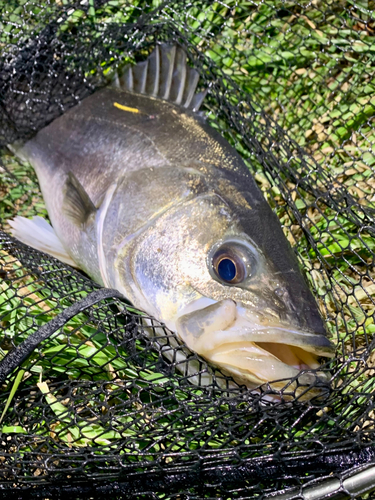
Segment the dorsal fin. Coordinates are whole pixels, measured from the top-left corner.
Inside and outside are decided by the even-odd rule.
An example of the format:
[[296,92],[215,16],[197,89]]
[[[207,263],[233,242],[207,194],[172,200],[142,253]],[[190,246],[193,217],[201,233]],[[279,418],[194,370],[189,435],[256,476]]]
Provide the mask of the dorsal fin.
[[165,44],[155,46],[154,50],[146,60],[134,66],[127,66],[120,74],[116,74],[113,80],[112,85],[127,91],[148,95],[170,101],[187,109],[198,111],[206,94],[206,91],[196,93],[199,77],[198,71],[186,65],[187,58],[186,53],[180,46]]

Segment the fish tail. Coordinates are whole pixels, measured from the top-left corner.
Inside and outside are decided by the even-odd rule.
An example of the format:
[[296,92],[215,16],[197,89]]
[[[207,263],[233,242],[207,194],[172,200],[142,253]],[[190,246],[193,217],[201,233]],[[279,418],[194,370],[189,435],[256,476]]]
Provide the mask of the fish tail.
[[194,111],[198,111],[208,90],[201,92],[196,92],[199,80],[199,75],[198,71],[188,66],[186,53],[180,46],[165,44],[155,46],[154,50],[146,60],[133,66],[127,66],[121,74],[117,73],[112,83],[112,85],[123,90],[151,96],[172,102],[184,108]]

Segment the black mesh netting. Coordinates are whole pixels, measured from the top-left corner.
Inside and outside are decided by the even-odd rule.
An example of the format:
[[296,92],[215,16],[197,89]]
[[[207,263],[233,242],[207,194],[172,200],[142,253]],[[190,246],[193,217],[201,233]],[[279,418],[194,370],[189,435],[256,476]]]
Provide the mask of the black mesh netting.
[[[370,2],[345,0],[339,2],[231,1],[215,2],[95,0],[0,1],[0,65],[1,217],[0,284],[1,356],[11,353],[1,364],[0,487],[8,498],[55,498],[68,494],[75,498],[101,497],[120,498],[267,498],[279,490],[290,490],[283,498],[323,498],[335,490],[334,499],[360,495],[375,484],[368,468],[375,459],[374,392],[375,206],[374,154],[375,134],[375,16]],[[214,369],[151,319],[154,337],[141,318],[114,290],[103,290],[86,276],[12,239],[6,220],[15,215],[47,215],[32,168],[12,155],[7,145],[28,137],[111,79],[116,68],[146,58],[157,42],[177,42],[186,50],[190,63],[201,73],[200,88],[209,88],[202,109],[210,124],[219,130],[242,155],[278,217],[305,270],[337,350],[337,356],[322,368],[331,374],[331,392],[312,400],[264,397],[270,386],[253,393]]]

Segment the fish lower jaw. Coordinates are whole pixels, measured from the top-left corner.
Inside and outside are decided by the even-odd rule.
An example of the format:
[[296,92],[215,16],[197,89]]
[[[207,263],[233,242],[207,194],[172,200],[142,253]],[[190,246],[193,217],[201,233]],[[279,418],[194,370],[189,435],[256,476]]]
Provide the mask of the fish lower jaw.
[[[293,346],[267,343],[243,342],[239,343],[229,343],[216,347],[213,351],[202,354],[208,361],[221,368],[238,380],[252,388],[266,384],[276,390],[281,390],[287,386],[291,389],[298,386],[311,386],[318,380],[326,385],[329,380],[326,374],[322,372],[311,373],[300,373],[306,370],[316,370],[320,366],[315,355]],[[298,384],[294,382],[290,384],[291,379],[298,380]]]

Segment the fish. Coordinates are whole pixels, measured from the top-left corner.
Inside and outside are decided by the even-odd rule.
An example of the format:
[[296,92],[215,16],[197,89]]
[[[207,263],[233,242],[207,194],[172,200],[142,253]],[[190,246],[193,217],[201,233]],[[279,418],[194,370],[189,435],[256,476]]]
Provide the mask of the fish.
[[10,147],[16,155],[34,167],[52,226],[41,217],[26,219],[19,216],[9,222],[14,236],[25,243],[82,270],[98,284],[119,290],[133,305],[166,325],[188,348],[250,389],[270,383],[275,390],[282,390],[293,378],[296,391],[301,384],[329,386],[329,376],[319,370],[321,359],[334,357],[335,346],[329,339],[315,300],[277,217],[270,207],[239,153],[209,123],[200,109],[207,90],[198,92],[199,72],[188,64],[187,54],[181,46],[167,44],[157,44],[146,60],[117,72],[110,85],[96,91],[40,130],[30,140]]

